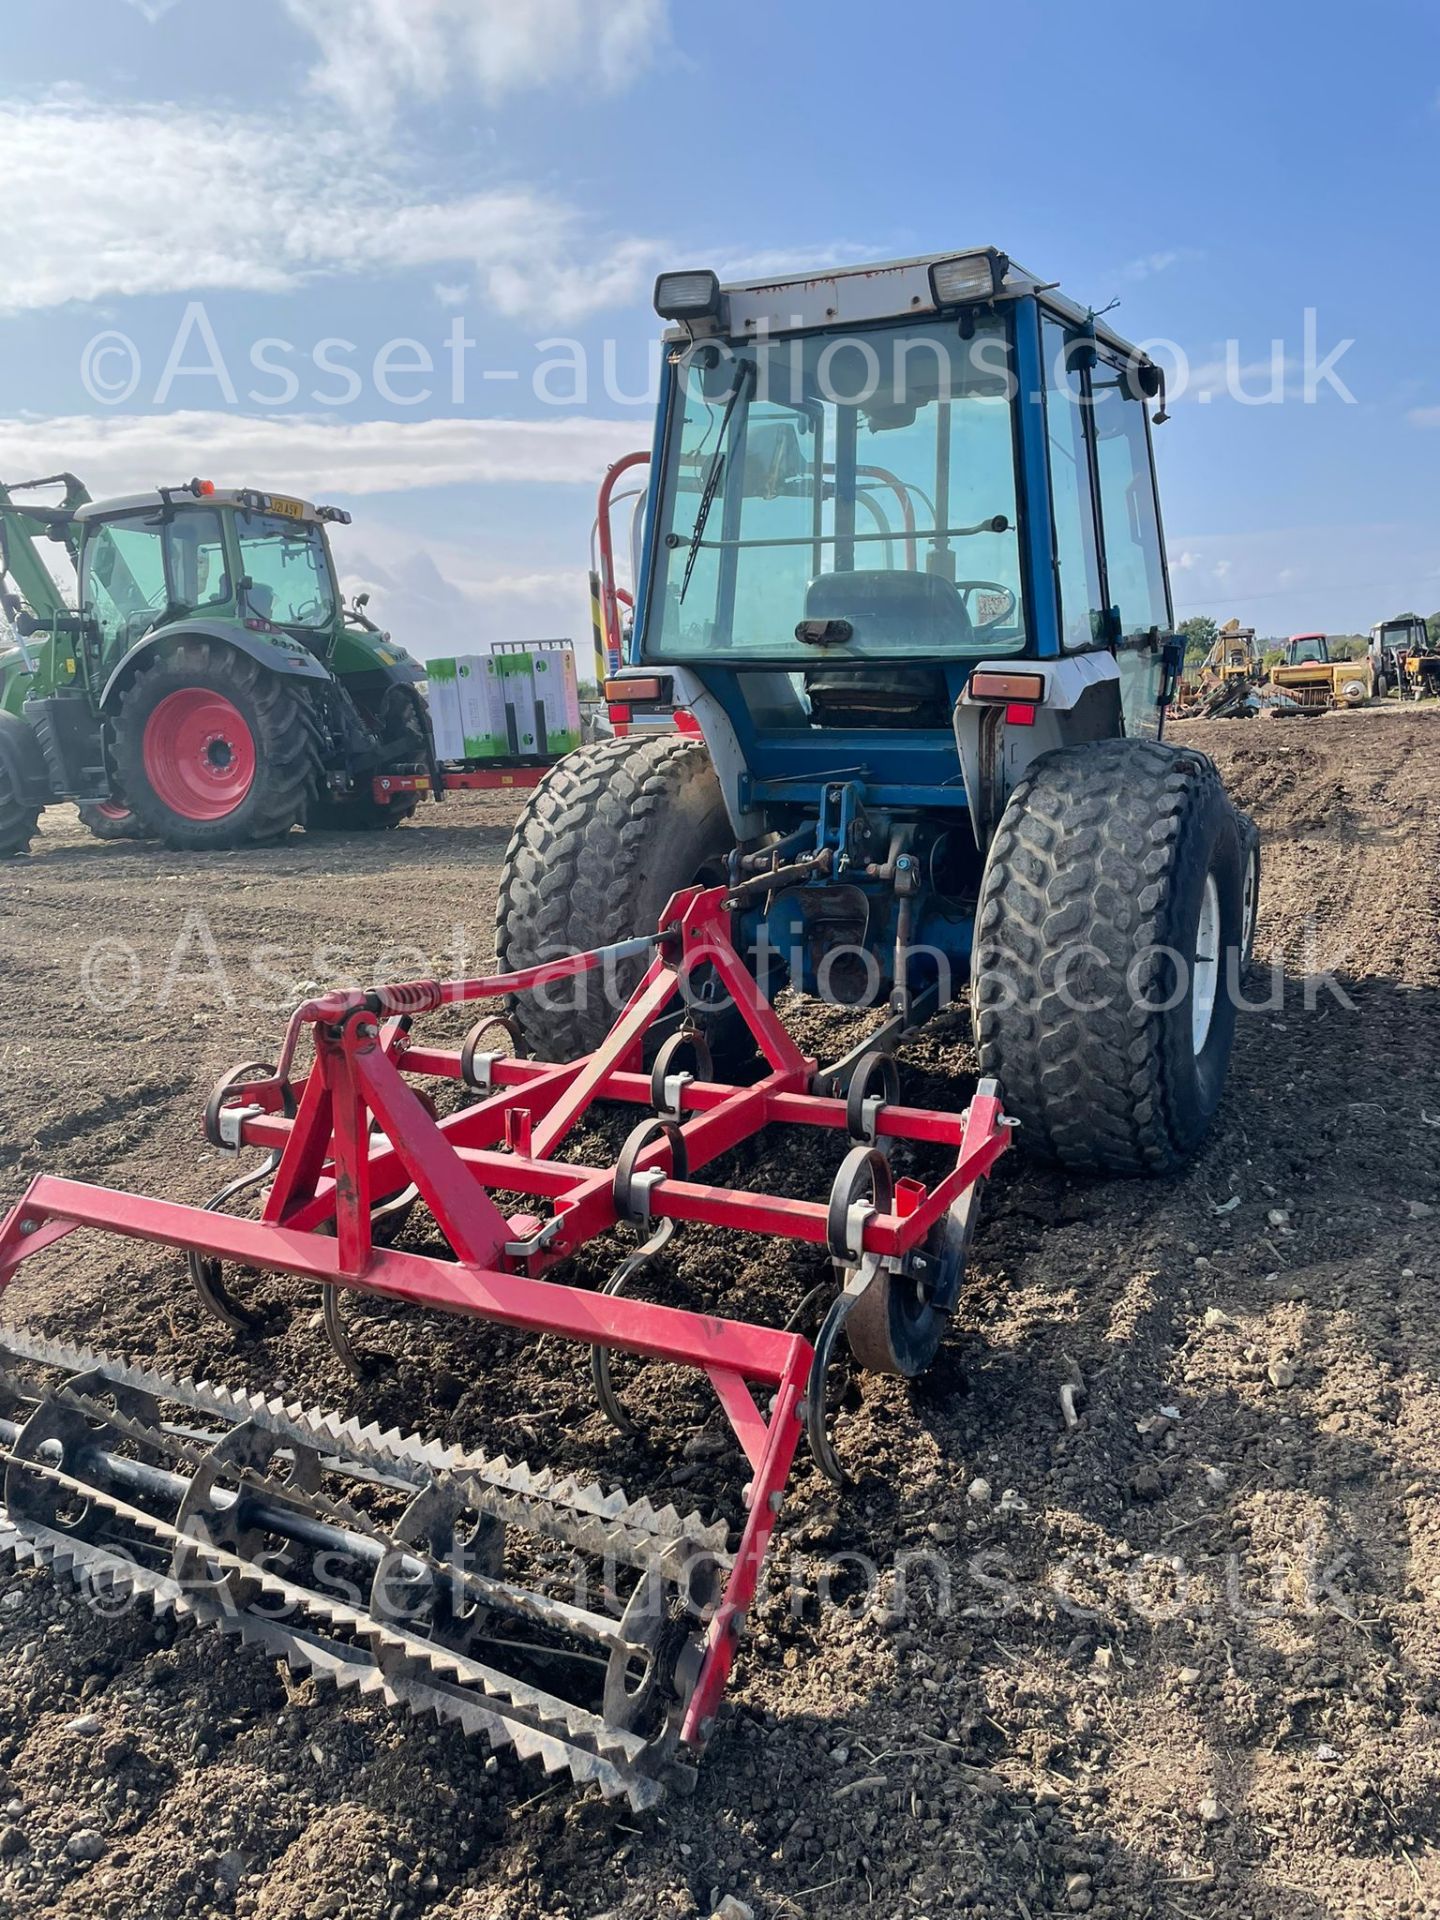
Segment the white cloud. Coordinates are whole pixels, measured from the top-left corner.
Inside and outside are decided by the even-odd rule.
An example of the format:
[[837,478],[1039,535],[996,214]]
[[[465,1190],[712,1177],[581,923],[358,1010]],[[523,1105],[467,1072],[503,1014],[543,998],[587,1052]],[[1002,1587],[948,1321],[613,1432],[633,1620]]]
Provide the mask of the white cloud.
[[1440,406],[1411,409],[1407,416],[1412,424],[1425,428],[1440,428]]
[[1276,351],[1269,360],[1241,361],[1237,352],[1229,352],[1226,357],[1184,364],[1177,373],[1171,372],[1166,393],[1169,405],[1190,401],[1208,405],[1217,399],[1228,399],[1249,405],[1275,404],[1298,391],[1293,379],[1301,372],[1300,361]]
[[296,25],[316,38],[320,57],[311,84],[359,117],[387,117],[404,98],[434,100],[465,84],[492,102],[519,91],[561,85],[615,89],[635,78],[666,39],[668,0],[283,0],[287,12]]
[[175,483],[197,473],[224,486],[252,485],[309,496],[362,495],[476,483],[598,485],[607,464],[635,446],[636,424],[583,418],[514,421],[447,418],[358,422],[307,416],[248,416],[218,412],[182,411],[169,414],[0,419],[0,472],[52,472],[63,466],[79,474],[96,497]]
[[718,258],[703,263],[711,266],[722,281],[743,281],[760,280],[772,275],[779,279],[877,261],[894,256],[894,249],[886,245],[877,246],[840,240],[831,242],[798,246],[788,249],[775,248],[750,251],[721,251]]
[[56,96],[42,102],[10,101],[0,119],[0,175],[7,184],[6,273],[0,288],[0,313],[49,308],[67,301],[203,290],[285,291],[327,277],[461,268],[474,273],[479,294],[494,311],[564,325],[639,296],[661,253],[653,242],[628,236],[608,237],[569,202],[525,186],[508,184],[444,200],[419,191],[363,130],[158,105],[113,107],[82,98]]
[[1182,249],[1153,252],[1130,261],[1121,270],[1123,277],[1132,281],[1141,281],[1163,272],[1185,257]]
[[410,531],[366,524],[333,544],[346,592],[368,591],[371,615],[423,658],[471,652],[496,640],[571,638],[576,644],[582,678],[588,678],[589,593],[585,566],[545,568],[519,574],[477,571],[473,558],[443,543],[418,538]]

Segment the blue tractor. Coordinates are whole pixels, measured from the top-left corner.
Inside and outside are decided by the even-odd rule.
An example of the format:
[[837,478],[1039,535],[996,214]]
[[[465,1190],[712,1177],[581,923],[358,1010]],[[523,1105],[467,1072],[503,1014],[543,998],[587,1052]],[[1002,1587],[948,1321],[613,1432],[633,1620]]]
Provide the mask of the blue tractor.
[[[668,325],[630,657],[608,696],[638,714],[673,708],[683,730],[630,732],[567,756],[534,794],[512,838],[499,910],[499,954],[510,969],[653,927],[671,893],[698,880],[726,885],[737,938],[769,993],[785,985],[881,1015],[857,1050],[826,1070],[832,1087],[862,1072],[857,1104],[893,1090],[888,1055],[904,1034],[968,986],[981,1074],[997,1079],[1026,1149],[1068,1167],[1115,1174],[1166,1173],[1194,1151],[1220,1103],[1235,1029],[1234,981],[1248,956],[1258,895],[1257,839],[1204,754],[1160,739],[1179,664],[1151,441],[1165,408],[1162,371],[1095,316],[993,249],[723,287],[710,271],[662,274],[654,303]],[[597,1045],[613,1011],[596,998],[517,1007],[523,1039],[540,1058],[570,1058]],[[734,1025],[701,998],[685,1037],[713,1056]]]

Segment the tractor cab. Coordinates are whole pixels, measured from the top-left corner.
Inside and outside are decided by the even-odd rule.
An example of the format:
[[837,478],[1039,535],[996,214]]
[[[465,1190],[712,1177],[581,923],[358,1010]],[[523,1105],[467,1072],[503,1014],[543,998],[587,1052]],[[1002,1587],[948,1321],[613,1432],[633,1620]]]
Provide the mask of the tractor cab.
[[1291,667],[1315,663],[1328,665],[1330,661],[1327,637],[1323,634],[1294,635],[1286,641],[1284,648],[1284,665]]
[[[1104,731],[1156,737],[1173,659],[1171,610],[1151,445],[1151,409],[1164,387],[1158,368],[1096,318],[992,249],[819,277],[721,287],[713,273],[662,274],[655,305],[670,324],[631,661],[681,707],[705,697],[722,711],[744,754],[751,802],[820,797],[826,773],[843,764],[865,765],[871,794],[927,791],[935,807],[970,808],[980,837],[1004,795],[977,791],[991,731],[1027,729],[1023,757],[1055,741],[1045,709],[1083,699],[1103,679]],[[958,778],[956,736],[975,769]],[[982,728],[977,706],[1009,715]]]
[[80,607],[94,627],[93,639],[104,663],[123,656],[155,626],[197,617],[238,621],[251,632],[282,632],[323,658],[330,653],[344,609],[326,533],[327,522],[350,518],[340,510],[244,489],[221,493],[208,481],[189,486],[83,506],[76,512]]
[[[1050,1140],[1055,1157],[1136,1170],[1177,1163],[1215,1109],[1234,1020],[1216,983],[1249,942],[1257,853],[1203,756],[1159,742],[1163,709],[1183,655],[1173,625],[1150,430],[1164,415],[1161,371],[1098,316],[992,247],[725,287],[711,271],[663,273],[654,304],[668,326],[632,625],[623,666],[606,680],[613,715],[673,714],[674,729],[628,732],[571,758],[517,826],[496,937],[503,964],[524,968],[672,912],[689,887],[722,885],[738,948],[764,996],[787,985],[842,1005],[887,1009],[857,1047],[881,1055],[969,981],[979,1047],[1031,1141]],[[1075,958],[1115,955],[1121,1001],[1126,967],[1165,949],[1185,957],[1186,988],[1168,993],[1169,1037],[1137,1005],[1083,1033],[1049,989]],[[592,1006],[519,1015],[523,1039],[538,1058],[566,1058],[604,1032]],[[655,1072],[698,1032],[700,1078],[737,1040],[718,975]],[[820,1077],[850,1087],[857,1141],[883,1072],[851,1052]],[[612,568],[601,567],[597,598],[606,648],[621,637]]]

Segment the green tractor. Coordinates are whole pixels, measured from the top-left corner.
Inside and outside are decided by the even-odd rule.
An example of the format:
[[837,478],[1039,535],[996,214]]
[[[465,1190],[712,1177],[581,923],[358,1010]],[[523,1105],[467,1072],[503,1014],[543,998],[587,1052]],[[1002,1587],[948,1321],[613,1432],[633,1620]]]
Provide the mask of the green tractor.
[[[392,827],[413,813],[417,795],[379,804],[372,783],[383,773],[435,774],[432,736],[419,665],[366,616],[364,596],[347,606],[338,585],[326,529],[351,517],[340,509],[248,489],[222,490],[202,481],[97,503],[73,474],[0,488],[0,857],[26,851],[46,805],[69,799],[98,838],[150,836],[182,849],[220,849],[277,839],[296,825],[361,830]],[[72,609],[42,551],[42,541],[61,549],[79,584]],[[59,504],[40,504],[27,497],[49,487],[63,490]]]

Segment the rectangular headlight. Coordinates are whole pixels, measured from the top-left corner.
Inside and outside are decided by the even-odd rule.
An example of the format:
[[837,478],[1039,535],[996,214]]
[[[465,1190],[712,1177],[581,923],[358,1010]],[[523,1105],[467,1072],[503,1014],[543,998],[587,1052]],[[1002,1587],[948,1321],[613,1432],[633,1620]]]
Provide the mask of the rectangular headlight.
[[719,313],[720,289],[717,275],[711,270],[692,270],[661,274],[656,281],[654,296],[655,310],[661,318],[676,320],[711,317]]
[[932,293],[937,307],[994,299],[1000,293],[1009,264],[1007,256],[994,249],[987,250],[932,263],[929,270]]

